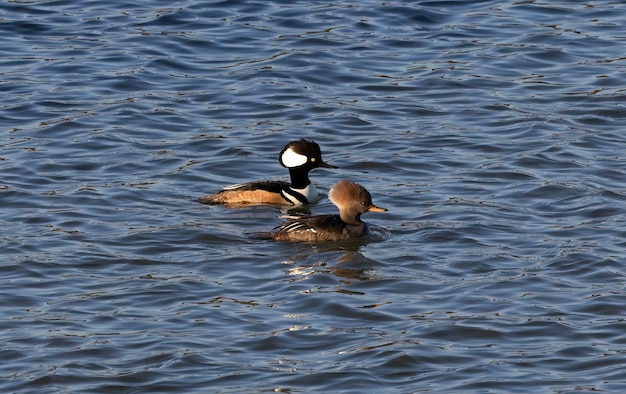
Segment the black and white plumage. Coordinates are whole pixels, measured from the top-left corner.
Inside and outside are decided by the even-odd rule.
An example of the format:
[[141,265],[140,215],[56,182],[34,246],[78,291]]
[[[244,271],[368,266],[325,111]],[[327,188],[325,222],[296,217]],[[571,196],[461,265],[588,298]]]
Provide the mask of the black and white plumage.
[[311,140],[302,139],[288,143],[279,153],[279,163],[290,171],[290,182],[280,181],[255,181],[227,186],[217,193],[199,198],[200,202],[210,204],[248,205],[267,204],[290,205],[294,206],[313,203],[319,201],[319,195],[316,188],[311,182],[308,175],[311,170],[321,167],[326,168],[338,168],[323,161],[321,150],[318,144]]

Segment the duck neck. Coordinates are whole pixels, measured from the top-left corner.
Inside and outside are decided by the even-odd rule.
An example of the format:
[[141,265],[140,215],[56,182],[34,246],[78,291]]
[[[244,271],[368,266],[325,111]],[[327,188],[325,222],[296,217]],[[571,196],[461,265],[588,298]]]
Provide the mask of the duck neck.
[[360,214],[356,214],[349,212],[344,211],[340,211],[340,217],[343,222],[349,225],[358,225],[362,223],[360,219]]
[[309,170],[308,168],[289,168],[290,178],[291,178],[291,182],[290,186],[295,189],[303,189],[308,186],[311,182],[308,176]]

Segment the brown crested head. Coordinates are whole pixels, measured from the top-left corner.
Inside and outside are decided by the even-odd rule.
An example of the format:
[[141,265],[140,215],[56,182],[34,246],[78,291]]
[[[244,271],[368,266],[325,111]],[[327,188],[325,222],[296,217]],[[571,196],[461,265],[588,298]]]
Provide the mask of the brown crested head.
[[387,209],[378,207],[373,204],[370,193],[363,187],[357,183],[344,180],[342,180],[333,185],[329,193],[329,200],[339,208],[343,220],[349,222],[349,218],[356,219],[362,214],[369,211],[376,212],[380,212],[387,211]]

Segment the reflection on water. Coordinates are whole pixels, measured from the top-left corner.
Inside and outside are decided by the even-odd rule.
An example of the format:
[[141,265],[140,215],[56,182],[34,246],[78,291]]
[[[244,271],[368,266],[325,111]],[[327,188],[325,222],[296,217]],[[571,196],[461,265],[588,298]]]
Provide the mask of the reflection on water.
[[[340,279],[360,281],[375,279],[379,279],[375,274],[374,267],[379,263],[367,258],[358,252],[358,246],[353,249],[334,246],[338,249],[332,249],[330,245],[326,248],[317,248],[325,243],[320,243],[316,245],[314,254],[319,260],[315,263],[308,265],[297,265],[297,262],[292,260],[286,260],[280,263],[290,266],[285,272],[293,278],[293,281],[305,280],[312,275],[333,275]],[[320,257],[327,255],[332,260],[328,261]],[[310,257],[301,255],[300,254],[299,259]],[[354,241],[347,245],[356,246]],[[340,256],[334,251],[340,251]],[[352,282],[342,282],[348,284]]]

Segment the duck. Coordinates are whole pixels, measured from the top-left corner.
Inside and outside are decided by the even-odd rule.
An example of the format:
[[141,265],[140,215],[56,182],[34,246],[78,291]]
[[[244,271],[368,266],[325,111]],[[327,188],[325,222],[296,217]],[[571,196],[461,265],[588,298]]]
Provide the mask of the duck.
[[373,204],[370,193],[360,184],[346,180],[340,180],[331,187],[329,194],[330,201],[339,208],[339,215],[330,214],[310,216],[289,220],[278,227],[271,232],[262,234],[260,238],[265,239],[272,239],[280,241],[301,241],[308,242],[344,240],[363,236],[367,234],[369,228],[360,218],[363,213],[370,212],[387,212],[386,208],[379,207]]
[[224,187],[219,192],[199,198],[199,202],[207,204],[254,205],[274,204],[288,206],[297,206],[315,203],[319,200],[319,193],[309,178],[309,172],[316,168],[324,168],[335,169],[339,168],[323,161],[320,147],[316,142],[306,139],[299,139],[288,143],[279,154],[279,163],[289,170],[290,182],[274,180],[255,181],[236,184]]

